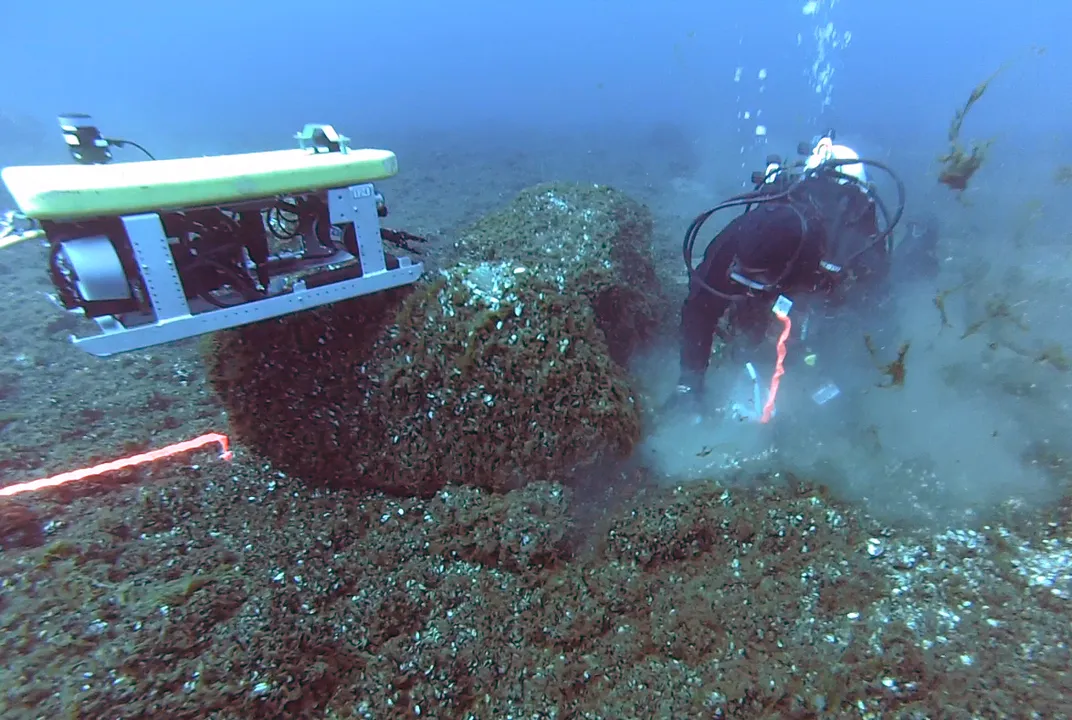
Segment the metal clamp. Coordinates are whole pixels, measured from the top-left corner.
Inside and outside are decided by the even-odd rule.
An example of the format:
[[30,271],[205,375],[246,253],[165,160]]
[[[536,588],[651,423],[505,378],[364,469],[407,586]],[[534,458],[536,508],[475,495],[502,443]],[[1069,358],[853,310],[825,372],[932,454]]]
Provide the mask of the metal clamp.
[[301,150],[310,150],[314,153],[340,152],[346,154],[349,150],[350,138],[339,134],[330,124],[305,124],[302,131],[296,133],[294,137],[298,140]]

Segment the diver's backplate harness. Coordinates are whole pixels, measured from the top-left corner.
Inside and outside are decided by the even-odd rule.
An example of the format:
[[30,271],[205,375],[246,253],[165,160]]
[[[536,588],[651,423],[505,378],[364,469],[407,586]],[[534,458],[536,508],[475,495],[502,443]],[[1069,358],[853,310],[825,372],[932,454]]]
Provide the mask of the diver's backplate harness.
[[[683,256],[690,280],[711,293],[727,299],[735,299],[760,293],[775,291],[794,269],[807,237],[808,219],[794,201],[803,179],[823,175],[836,178],[838,182],[856,184],[877,208],[885,227],[850,252],[837,252],[842,249],[836,246],[825,248],[819,268],[835,277],[857,257],[880,243],[884,243],[888,253],[892,248],[892,233],[903,215],[905,204],[905,188],[900,178],[885,163],[860,157],[851,148],[834,143],[835,132],[831,130],[824,134],[812,145],[801,143],[797,151],[806,158],[787,165],[777,156],[768,157],[766,171],[753,173],[754,190],[731,197],[697,216],[686,231],[683,246]],[[727,277],[742,288],[740,292],[724,292],[713,287],[694,271],[692,260],[695,241],[703,226],[712,215],[724,209],[743,207],[746,213],[759,204],[784,201],[798,216],[801,224],[800,238],[796,248],[777,276],[764,283],[747,272],[758,268],[744,268],[735,255]],[[867,181],[865,166],[879,168],[890,176],[897,188],[898,202],[892,217],[873,184]]]

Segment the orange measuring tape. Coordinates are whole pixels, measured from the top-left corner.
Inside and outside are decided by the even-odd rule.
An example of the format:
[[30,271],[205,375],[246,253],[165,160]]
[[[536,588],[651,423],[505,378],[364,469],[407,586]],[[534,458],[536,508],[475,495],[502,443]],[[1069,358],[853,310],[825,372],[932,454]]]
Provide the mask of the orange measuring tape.
[[775,316],[782,322],[783,327],[777,342],[777,352],[775,369],[770,384],[766,401],[759,422],[768,423],[773,415],[777,395],[781,378],[785,373],[784,364],[787,354],[787,342],[790,336],[792,328],[792,323],[788,315],[788,310],[782,310],[777,303],[774,309]]
[[147,463],[200,448],[207,445],[218,444],[221,452],[220,458],[228,461],[232,459],[232,454],[227,436],[219,433],[209,433],[186,441],[177,443],[155,450],[115,460],[98,465],[28,482],[16,484],[0,488],[0,496],[9,496],[56,486],[118,470]]
[[732,404],[732,410],[737,418],[765,424],[769,423],[776,411],[776,402],[781,380],[785,373],[785,362],[787,355],[787,346],[792,330],[792,323],[789,317],[793,302],[784,296],[779,296],[772,309],[773,313],[782,325],[781,331],[777,340],[775,368],[768,388],[765,402],[761,391],[759,375],[751,362],[745,363],[745,368],[752,382],[752,400],[750,406],[738,403]]

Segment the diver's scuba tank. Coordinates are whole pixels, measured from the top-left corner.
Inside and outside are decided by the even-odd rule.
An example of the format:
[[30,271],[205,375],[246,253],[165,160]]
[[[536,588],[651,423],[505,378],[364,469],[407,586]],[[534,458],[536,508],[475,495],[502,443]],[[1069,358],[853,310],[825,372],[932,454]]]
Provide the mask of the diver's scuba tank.
[[[815,139],[812,143],[802,142],[798,144],[798,153],[803,159],[789,164],[778,154],[767,155],[765,170],[761,171],[754,171],[751,176],[751,180],[757,191],[765,185],[779,184],[786,187],[794,180],[799,178],[807,171],[817,169],[829,160],[855,160],[859,156],[850,148],[834,144],[835,132],[832,128]],[[858,170],[862,172],[862,164]]]
[[867,182],[863,164],[851,162],[859,159],[859,155],[849,147],[835,143],[836,135],[834,129],[829,129],[811,142],[802,142],[798,144],[797,150],[802,159],[791,163],[776,154],[768,155],[764,171],[754,171],[750,178],[756,190],[779,181],[787,185],[789,180],[797,179],[807,172],[817,170],[828,164],[835,168],[849,180],[856,179],[864,186]]

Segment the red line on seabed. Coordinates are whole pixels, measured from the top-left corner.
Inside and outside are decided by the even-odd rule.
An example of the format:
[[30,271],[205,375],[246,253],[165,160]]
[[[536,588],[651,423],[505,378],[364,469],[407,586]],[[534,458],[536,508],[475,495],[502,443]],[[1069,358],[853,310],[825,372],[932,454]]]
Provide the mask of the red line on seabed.
[[56,486],[117,470],[152,462],[215,443],[219,444],[221,451],[220,459],[229,461],[233,457],[227,436],[219,433],[209,433],[189,440],[177,443],[155,450],[111,461],[98,465],[28,482],[7,486],[0,489],[0,496],[9,496]]

